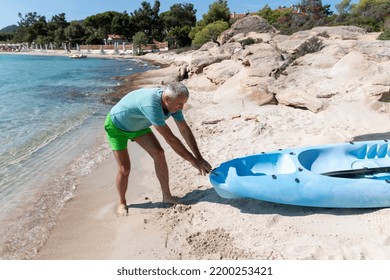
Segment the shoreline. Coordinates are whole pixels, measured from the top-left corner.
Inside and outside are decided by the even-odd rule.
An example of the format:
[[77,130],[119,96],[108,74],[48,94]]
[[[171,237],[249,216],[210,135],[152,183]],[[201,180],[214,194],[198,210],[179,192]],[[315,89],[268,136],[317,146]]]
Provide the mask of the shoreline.
[[[65,199],[65,206],[69,201],[67,200],[72,200],[74,195],[78,195],[71,189],[76,186],[85,179],[83,174],[79,179],[77,170],[72,168],[77,168],[76,161],[82,161],[91,155],[85,152],[77,157],[76,154],[69,164],[55,173],[57,174],[52,174],[49,179],[42,184],[44,200],[48,199],[48,203],[53,207],[53,211],[50,211],[41,218],[50,220],[48,221],[49,227],[47,228],[51,231],[52,224],[56,223],[56,219],[61,215],[63,209],[60,209],[59,215],[56,214],[57,205],[53,205],[54,200],[47,198],[51,195],[56,197],[60,195],[57,191],[52,191],[50,185],[52,184],[56,185],[61,184],[59,192],[62,190],[62,184],[66,184],[63,191],[68,193]],[[1,250],[4,258],[7,259],[14,259],[14,256],[20,256],[21,259],[29,259],[34,256],[34,245],[43,242],[38,238],[34,238],[34,241],[30,242],[26,246],[17,244],[16,236],[19,234],[12,232],[10,234],[10,239],[6,239],[8,244]],[[90,158],[90,162],[84,162],[87,170],[91,168],[99,168],[101,157],[105,158],[106,149],[108,149],[111,156],[112,152],[107,147],[105,138],[104,129],[102,128],[94,138],[96,138],[95,144],[88,149],[88,151],[98,151],[99,153],[96,158]],[[22,212],[20,214],[20,224],[24,223],[29,224],[24,228],[32,227],[32,230],[25,237],[30,239],[30,234],[34,235],[33,231],[37,231],[42,232],[43,237],[50,234],[50,232],[43,232],[44,226],[41,229],[40,224],[42,222],[35,218],[32,220],[27,220],[28,216]],[[33,200],[37,207],[40,199],[38,191]],[[54,56],[58,56],[58,53],[54,52],[46,55]],[[37,213],[37,209],[31,209],[30,213]],[[33,55],[42,55],[39,53],[34,53]],[[53,215],[56,216],[54,220],[52,219]],[[115,168],[115,163],[111,165]],[[17,249],[21,246],[25,246],[25,247]],[[62,179],[66,182],[61,183]],[[36,246],[39,250],[40,245]],[[31,217],[30,218],[35,214],[30,214]],[[98,117],[101,118],[100,114]]]

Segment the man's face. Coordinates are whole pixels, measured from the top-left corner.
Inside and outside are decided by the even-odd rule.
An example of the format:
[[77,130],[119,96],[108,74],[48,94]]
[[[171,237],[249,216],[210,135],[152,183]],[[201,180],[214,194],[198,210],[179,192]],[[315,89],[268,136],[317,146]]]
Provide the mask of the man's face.
[[169,97],[167,100],[167,105],[169,112],[173,113],[179,110],[182,110],[184,106],[184,104],[186,104],[188,99],[186,96],[180,95],[175,99],[172,99],[172,101]]

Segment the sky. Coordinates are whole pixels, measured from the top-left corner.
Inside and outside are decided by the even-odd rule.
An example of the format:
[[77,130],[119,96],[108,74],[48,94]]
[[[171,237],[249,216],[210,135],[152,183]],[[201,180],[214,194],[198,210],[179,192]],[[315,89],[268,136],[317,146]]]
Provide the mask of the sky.
[[[61,13],[65,13],[66,19],[69,22],[73,20],[80,20],[92,15],[108,11],[115,11],[120,12],[127,11],[129,14],[141,7],[141,3],[145,0],[0,0],[0,29],[13,24],[18,24],[19,20],[18,13],[24,15],[30,12],[37,12],[38,15],[43,16],[49,21],[53,15],[57,15]],[[250,12],[256,12],[261,9],[267,4],[273,9],[283,5],[288,6],[299,3],[299,0],[228,0],[228,6],[231,12],[241,13]],[[207,13],[209,6],[216,0],[160,0],[160,13],[167,11],[173,4],[182,3],[192,3],[197,11],[197,20],[201,19],[203,14]],[[335,11],[334,5],[339,3],[343,0],[322,0],[323,5],[328,4],[332,5],[331,10]],[[147,0],[153,6],[155,0]],[[357,3],[359,0],[352,0],[351,3]]]

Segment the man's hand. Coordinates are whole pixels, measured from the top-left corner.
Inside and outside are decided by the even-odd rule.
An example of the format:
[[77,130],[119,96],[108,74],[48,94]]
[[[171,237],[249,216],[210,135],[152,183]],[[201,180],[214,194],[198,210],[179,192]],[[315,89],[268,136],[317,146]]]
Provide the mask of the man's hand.
[[202,175],[206,175],[210,172],[212,168],[210,164],[205,160],[202,158],[200,159],[196,159],[193,164],[193,166],[199,170],[201,176]]

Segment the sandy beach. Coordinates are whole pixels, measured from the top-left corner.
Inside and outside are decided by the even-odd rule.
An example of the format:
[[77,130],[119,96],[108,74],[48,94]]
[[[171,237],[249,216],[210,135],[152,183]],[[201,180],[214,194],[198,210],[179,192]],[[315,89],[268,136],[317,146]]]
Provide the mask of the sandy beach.
[[[195,169],[181,158],[159,137],[165,150],[170,172],[171,192],[180,198],[183,204],[166,208],[161,202],[161,194],[151,158],[133,142],[128,146],[132,163],[127,200],[130,205],[128,217],[116,217],[115,211],[118,198],[115,187],[116,164],[112,153],[76,187],[75,197],[66,204],[46,244],[39,251],[34,259],[47,260],[196,260],[237,259],[292,260],[390,260],[389,209],[339,209],[290,206],[249,199],[223,199],[216,194],[207,177],[200,176]],[[325,105],[318,110],[286,105],[280,101],[259,106],[251,96],[237,94],[245,90],[237,86],[250,83],[243,80],[244,69],[233,74],[221,84],[210,82],[210,72],[205,71],[182,81],[190,89],[190,98],[184,110],[185,117],[192,129],[204,158],[216,167],[223,162],[237,157],[280,149],[333,143],[379,139],[390,139],[389,104],[378,101],[374,94],[367,96],[367,88],[372,84],[363,79],[342,84],[337,75],[329,81],[315,82],[316,76],[307,80],[318,90],[325,86],[331,95],[321,97]],[[172,65],[161,69],[146,72],[138,76],[135,83],[132,76],[124,80],[132,85],[118,90],[123,93],[135,86],[153,86],[166,84],[175,79],[180,68],[180,63],[174,63],[169,54],[155,55],[145,56],[148,60]],[[343,56],[333,62],[325,56],[320,58],[313,55],[301,60],[297,65],[318,65],[328,76],[337,71],[345,71],[337,63]],[[390,71],[388,62],[381,64],[383,72]],[[321,52],[327,54],[333,50],[330,44]],[[100,142],[105,143],[103,127]],[[338,93],[332,89],[337,86],[341,89]],[[382,74],[378,72],[372,75],[380,78]],[[168,122],[171,128],[176,128],[172,122]],[[288,77],[296,77],[293,71]],[[191,54],[183,54],[188,58]]]
[[[390,214],[389,209],[322,209],[274,204],[249,199],[229,200],[219,198],[206,178],[199,176],[197,172],[165,145],[170,171],[172,192],[181,198],[185,204],[165,209],[160,202],[161,197],[151,160],[134,144],[128,149],[133,155],[132,160],[133,168],[130,179],[128,198],[130,204],[129,217],[116,217],[114,213],[117,199],[114,182],[115,164],[113,157],[107,158],[101,166],[87,177],[77,189],[76,196],[64,209],[47,243],[38,254],[37,259],[167,259],[171,260],[188,259],[326,259],[389,259],[389,226],[386,222]],[[357,115],[346,116],[342,123],[338,122],[339,117],[324,116],[310,119],[310,113],[303,114],[295,109],[267,106],[257,111],[259,119],[268,119],[261,133],[254,120],[245,120],[245,116],[231,120],[233,113],[213,108],[203,109],[207,104],[200,102],[201,96],[192,91],[191,109],[185,112],[198,138],[200,149],[214,166],[225,160],[246,154],[304,145],[321,144],[357,139],[375,139],[390,138],[389,132],[383,132],[382,124],[387,120],[387,116],[375,115],[361,124],[364,129],[355,129],[347,124],[359,123]],[[205,116],[206,120],[225,119],[214,125],[201,125],[201,119],[192,119],[191,116]],[[257,113],[248,109],[248,116]],[[349,104],[338,109],[346,110]],[[334,128],[336,122],[340,128]]]
[[[37,259],[243,259],[340,259],[389,259],[389,226],[386,222],[390,214],[389,209],[322,209],[282,205],[248,199],[228,200],[220,198],[212,188],[206,177],[199,176],[195,170],[178,156],[161,140],[165,147],[170,171],[172,192],[181,198],[185,204],[169,208],[162,207],[159,186],[149,157],[133,143],[129,148],[133,167],[130,179],[128,198],[130,204],[129,217],[116,217],[114,213],[117,199],[114,182],[116,165],[112,156],[108,157],[100,167],[89,175],[77,189],[76,196],[64,209],[47,243],[38,254]],[[368,108],[361,101],[347,102],[335,100],[334,109],[316,114],[307,111],[279,105],[268,105],[260,107],[244,102],[231,106],[227,104],[209,104],[210,94],[191,89],[191,98],[185,112],[186,117],[192,128],[204,157],[214,166],[230,158],[283,148],[342,142],[351,140],[390,139],[388,115],[378,113]]]

